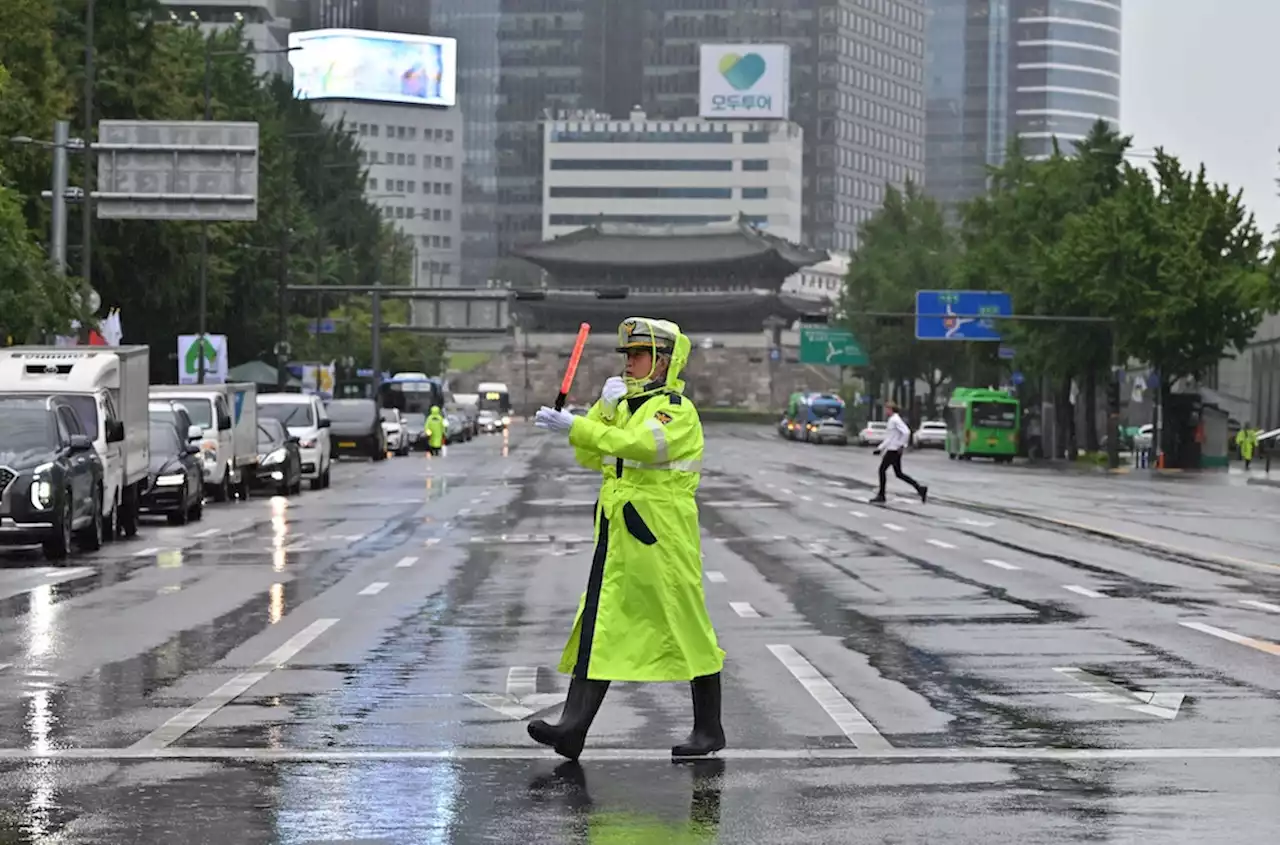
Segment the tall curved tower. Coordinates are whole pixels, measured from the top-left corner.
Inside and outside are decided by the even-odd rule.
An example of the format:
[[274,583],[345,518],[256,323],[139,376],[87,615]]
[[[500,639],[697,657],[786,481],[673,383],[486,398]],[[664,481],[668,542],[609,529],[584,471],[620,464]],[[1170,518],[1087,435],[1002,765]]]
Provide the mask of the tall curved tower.
[[1072,141],[1083,139],[1099,117],[1118,127],[1120,116],[1121,28],[1121,0],[1012,0],[1010,9],[1009,114],[1011,139],[1015,134],[1023,139],[1023,151],[1030,156],[1048,155],[1054,136],[1068,153]]

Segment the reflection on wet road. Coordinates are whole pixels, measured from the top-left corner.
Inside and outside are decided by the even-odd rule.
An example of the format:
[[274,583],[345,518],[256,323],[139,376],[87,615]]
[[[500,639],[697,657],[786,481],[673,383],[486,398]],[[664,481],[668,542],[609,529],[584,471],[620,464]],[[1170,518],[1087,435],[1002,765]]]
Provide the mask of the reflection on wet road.
[[[1280,575],[1223,513],[1263,516],[1256,493],[1217,487],[1208,500],[1191,486],[1003,472],[999,495],[974,490],[986,469],[913,454],[912,466],[939,494],[927,507],[900,497],[882,508],[865,503],[874,466],[865,451],[787,444],[757,428],[710,429],[701,501],[707,601],[724,649],[726,752],[717,760],[672,765],[667,748],[690,727],[689,691],[681,685],[613,685],[577,767],[528,741],[526,720],[558,709],[567,683],[553,671],[587,575],[596,475],[574,467],[567,449],[524,427],[508,437],[481,437],[443,455],[339,466],[332,490],[211,507],[195,526],[148,526],[137,538],[55,568],[19,551],[0,558],[0,843],[639,842],[1122,842],[1152,835],[1178,842],[1274,843],[1280,776]],[[1137,543],[1152,511],[1180,513],[1173,551]],[[1083,496],[1105,503],[1107,537],[1049,523],[1088,519]]]

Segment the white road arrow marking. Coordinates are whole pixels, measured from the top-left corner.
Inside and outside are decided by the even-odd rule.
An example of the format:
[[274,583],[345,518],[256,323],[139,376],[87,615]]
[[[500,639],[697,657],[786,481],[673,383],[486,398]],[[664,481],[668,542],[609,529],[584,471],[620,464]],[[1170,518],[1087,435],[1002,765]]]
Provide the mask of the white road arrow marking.
[[1067,693],[1072,696],[1097,703],[1120,706],[1132,711],[1171,720],[1177,716],[1185,696],[1180,693],[1154,693],[1142,691],[1131,691],[1100,677],[1091,674],[1077,667],[1055,667],[1055,671],[1093,688],[1095,692],[1081,693]]
[[537,667],[517,667],[509,668],[506,685],[506,692],[502,694],[483,693],[466,694],[466,697],[507,717],[518,721],[527,719],[539,713],[559,705],[564,699],[563,695],[555,693],[536,693]]

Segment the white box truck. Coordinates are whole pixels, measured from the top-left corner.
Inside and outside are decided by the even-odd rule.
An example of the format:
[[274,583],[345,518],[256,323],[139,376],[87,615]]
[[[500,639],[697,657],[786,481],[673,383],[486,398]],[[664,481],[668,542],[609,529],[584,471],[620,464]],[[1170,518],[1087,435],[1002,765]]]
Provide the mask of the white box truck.
[[140,345],[111,347],[53,347],[23,346],[0,349],[0,393],[64,396],[75,409],[104,466],[103,516],[105,536],[112,537],[119,532],[131,537],[137,533],[139,499],[148,482],[150,457],[148,396],[149,380],[149,346]]
[[247,500],[258,462],[256,385],[249,383],[226,383],[197,385],[152,385],[149,398],[174,401],[185,408],[194,424],[203,428],[204,435],[201,444],[206,489],[212,492],[215,501],[226,501],[237,495],[242,500]]

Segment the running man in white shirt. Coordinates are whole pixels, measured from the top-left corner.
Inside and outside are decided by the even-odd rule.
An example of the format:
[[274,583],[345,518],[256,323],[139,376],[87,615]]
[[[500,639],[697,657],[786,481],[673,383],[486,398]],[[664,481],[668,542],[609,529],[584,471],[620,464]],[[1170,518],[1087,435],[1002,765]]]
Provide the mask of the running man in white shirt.
[[897,478],[911,485],[921,497],[922,502],[927,501],[928,487],[922,485],[903,473],[901,466],[902,453],[910,441],[910,430],[898,412],[896,403],[891,400],[884,403],[885,410],[890,413],[886,426],[885,438],[874,454],[884,453],[879,469],[879,491],[870,503],[882,503],[886,501],[885,491],[888,468],[892,468]]

